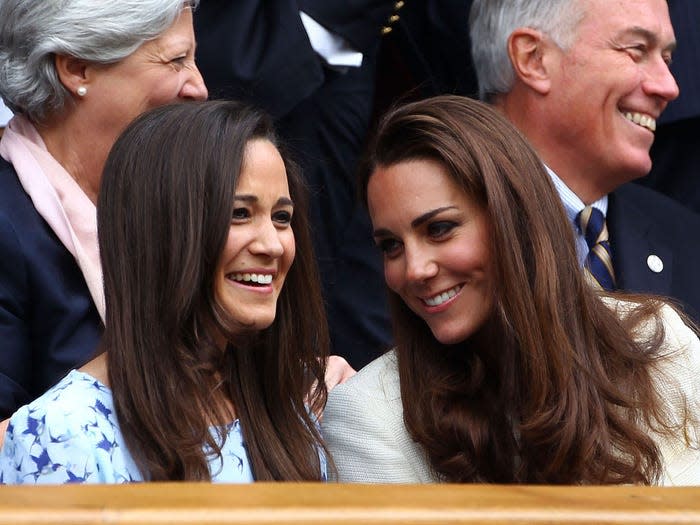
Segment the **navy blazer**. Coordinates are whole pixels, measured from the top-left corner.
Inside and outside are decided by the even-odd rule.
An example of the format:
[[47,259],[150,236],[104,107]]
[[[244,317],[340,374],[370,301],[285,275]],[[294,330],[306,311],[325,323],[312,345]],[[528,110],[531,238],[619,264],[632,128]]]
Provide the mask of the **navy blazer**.
[[[637,184],[629,183],[622,186],[610,195],[609,205],[606,219],[610,237],[617,283],[620,288],[627,291],[651,293],[670,297],[682,302],[690,316],[698,322],[700,310],[700,246],[695,239],[700,227],[700,216],[667,197],[659,193]],[[648,261],[653,254],[663,262],[663,270],[654,272]]]
[[22,187],[12,166],[0,157],[0,420],[9,417],[16,409],[37,397],[62,378],[70,369],[81,365],[93,356],[102,332],[102,324],[82,274],[74,258],[35,209],[31,200]]

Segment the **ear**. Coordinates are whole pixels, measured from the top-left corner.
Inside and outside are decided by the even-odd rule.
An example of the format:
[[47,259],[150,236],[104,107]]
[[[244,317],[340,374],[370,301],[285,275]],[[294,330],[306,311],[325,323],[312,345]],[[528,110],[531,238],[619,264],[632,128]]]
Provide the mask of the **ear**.
[[508,40],[508,53],[517,78],[532,89],[541,94],[547,94],[551,86],[550,75],[547,67],[548,63],[544,56],[551,50],[541,32],[531,28],[523,27],[513,31]]
[[66,89],[75,95],[78,88],[87,84],[87,69],[88,65],[86,61],[69,56],[56,54],[54,60],[55,66],[59,79]]

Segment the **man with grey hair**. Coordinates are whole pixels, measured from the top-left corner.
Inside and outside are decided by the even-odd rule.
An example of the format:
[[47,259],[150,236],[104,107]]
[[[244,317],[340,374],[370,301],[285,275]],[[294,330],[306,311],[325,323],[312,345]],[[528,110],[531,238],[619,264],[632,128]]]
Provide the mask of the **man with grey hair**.
[[628,182],[647,174],[651,168],[650,152],[657,120],[668,103],[679,95],[678,87],[668,67],[676,41],[665,0],[474,0],[470,14],[472,55],[479,82],[479,96],[495,105],[530,140],[548,169],[576,233],[581,264],[601,288],[654,293],[680,299],[695,317],[700,310],[700,284],[695,268],[700,252],[697,243],[688,242],[685,231],[699,231],[700,217],[655,192]]

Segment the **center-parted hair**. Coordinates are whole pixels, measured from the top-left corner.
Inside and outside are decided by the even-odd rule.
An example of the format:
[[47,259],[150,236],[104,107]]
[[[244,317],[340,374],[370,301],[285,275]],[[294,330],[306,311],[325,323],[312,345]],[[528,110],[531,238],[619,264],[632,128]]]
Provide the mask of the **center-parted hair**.
[[[625,296],[635,305],[620,319],[585,280],[576,256],[573,232],[554,187],[535,151],[508,121],[485,103],[454,96],[441,96],[396,108],[383,118],[370,148],[360,185],[365,197],[373,169],[415,159],[432,159],[444,165],[454,182],[485,211],[489,220],[495,307],[487,324],[463,343],[449,346],[438,343],[425,322],[410,310],[396,293],[390,292],[405,422],[412,437],[423,446],[435,471],[446,481],[513,483],[652,483],[661,474],[660,454],[647,429],[671,433],[680,430],[668,423],[652,380],[664,332],[658,314],[660,302],[647,297]],[[656,320],[647,339],[634,331],[648,319]]]
[[[170,105],[147,112],[128,127],[115,144],[106,162],[98,205],[98,230],[106,300],[106,316],[103,348],[107,351],[109,376],[119,423],[130,452],[147,480],[210,480],[204,445],[219,455],[221,443],[208,429],[230,422],[230,403],[239,419],[255,479],[260,480],[320,480],[318,449],[320,438],[305,403],[316,410],[325,403],[324,370],[328,347],[328,334],[306,217],[304,189],[295,167],[285,160],[291,198],[295,206],[292,222],[297,252],[278,300],[275,322],[265,330],[234,338],[236,323],[217,302],[214,289],[216,270],[231,224],[236,186],[242,169],[246,144],[255,139],[276,140],[269,119],[258,111],[237,102],[205,102]],[[213,341],[213,334],[230,334],[225,352]]]

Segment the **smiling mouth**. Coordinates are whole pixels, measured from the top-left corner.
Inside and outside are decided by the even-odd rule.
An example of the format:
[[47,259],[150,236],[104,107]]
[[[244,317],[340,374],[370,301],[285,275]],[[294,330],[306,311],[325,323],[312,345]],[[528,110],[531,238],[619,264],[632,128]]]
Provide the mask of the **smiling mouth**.
[[234,274],[229,274],[228,278],[236,282],[242,283],[246,285],[253,286],[266,286],[272,283],[273,276],[269,274],[241,273]]
[[431,307],[438,306],[444,303],[457,295],[462,288],[463,285],[460,284],[444,292],[442,292],[432,297],[428,298],[422,300],[426,305]]
[[645,128],[653,132],[657,131],[656,130],[656,119],[649,115],[635,112],[623,112],[624,119],[625,118],[633,123]]

